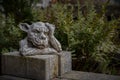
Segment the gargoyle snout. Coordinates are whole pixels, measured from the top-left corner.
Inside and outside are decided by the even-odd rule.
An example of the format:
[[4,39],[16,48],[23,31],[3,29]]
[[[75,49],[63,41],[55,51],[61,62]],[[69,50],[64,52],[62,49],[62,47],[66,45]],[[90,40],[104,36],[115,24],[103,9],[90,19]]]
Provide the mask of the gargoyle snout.
[[41,33],[39,38],[42,40],[46,40],[46,35],[43,33]]

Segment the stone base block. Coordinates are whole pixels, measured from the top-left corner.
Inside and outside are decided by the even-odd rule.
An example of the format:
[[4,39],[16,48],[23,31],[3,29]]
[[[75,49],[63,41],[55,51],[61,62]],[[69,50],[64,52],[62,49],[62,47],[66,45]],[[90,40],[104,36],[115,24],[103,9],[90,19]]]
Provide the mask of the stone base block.
[[61,75],[62,74],[67,73],[65,72],[71,71],[71,54],[68,52],[61,52],[62,56],[54,55],[41,55],[29,56],[23,57],[19,55],[19,52],[14,52],[10,53],[4,54],[2,56],[2,74],[12,75],[15,76],[27,78],[38,80],[49,80]]
[[58,56],[59,60],[59,66],[60,72],[59,70],[60,75],[62,75],[66,73],[66,72],[70,72],[72,70],[72,66],[71,61],[72,63],[71,54],[72,53],[65,51],[61,52],[62,55],[59,57]]

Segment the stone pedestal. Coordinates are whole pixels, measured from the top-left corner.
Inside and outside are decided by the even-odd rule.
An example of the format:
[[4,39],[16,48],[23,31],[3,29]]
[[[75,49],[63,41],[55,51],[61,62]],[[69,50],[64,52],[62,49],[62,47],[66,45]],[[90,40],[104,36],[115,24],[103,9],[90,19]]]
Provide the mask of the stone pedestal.
[[2,56],[2,74],[12,75],[15,76],[27,78],[38,80],[49,80],[61,75],[67,72],[71,71],[71,53],[69,52],[61,52],[62,56],[54,55],[41,55],[29,56],[23,57],[19,55],[19,52],[14,52],[10,53],[4,54]]

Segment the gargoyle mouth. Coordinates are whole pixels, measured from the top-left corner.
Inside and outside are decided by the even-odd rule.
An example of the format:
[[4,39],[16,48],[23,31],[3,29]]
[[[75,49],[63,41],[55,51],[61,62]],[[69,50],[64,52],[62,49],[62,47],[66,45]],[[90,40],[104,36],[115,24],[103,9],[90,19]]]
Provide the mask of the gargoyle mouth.
[[44,49],[45,47],[45,45],[41,45],[37,46],[39,49]]

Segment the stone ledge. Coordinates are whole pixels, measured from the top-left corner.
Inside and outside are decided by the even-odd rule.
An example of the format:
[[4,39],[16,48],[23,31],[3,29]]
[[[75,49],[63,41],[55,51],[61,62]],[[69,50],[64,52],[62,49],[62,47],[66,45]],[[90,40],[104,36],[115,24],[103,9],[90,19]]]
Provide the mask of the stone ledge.
[[[70,71],[72,72],[68,72],[61,76],[61,79],[58,79],[59,80],[65,79],[68,80],[120,80],[120,76],[111,75],[103,74],[96,73],[88,72],[74,71]],[[57,79],[56,79],[56,80],[57,80]]]
[[71,71],[71,53],[69,52],[64,52],[60,53],[63,55],[60,57],[59,57],[56,55],[39,55],[31,56],[21,57],[19,54],[19,52],[14,52],[10,53],[4,54],[2,56],[2,74],[12,75],[15,76],[27,78],[39,80],[49,80],[54,78],[65,73],[66,72]]
[[[51,79],[49,80],[120,80],[120,76],[111,75],[101,74],[88,72],[74,71],[70,71],[72,72],[68,72],[61,76],[61,78],[57,78]],[[4,76],[0,76],[0,80],[33,80],[31,79],[27,79],[13,76],[3,75]]]
[[4,76],[0,76],[0,80],[30,80],[32,79],[27,79],[18,77],[6,75],[2,75]]

